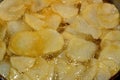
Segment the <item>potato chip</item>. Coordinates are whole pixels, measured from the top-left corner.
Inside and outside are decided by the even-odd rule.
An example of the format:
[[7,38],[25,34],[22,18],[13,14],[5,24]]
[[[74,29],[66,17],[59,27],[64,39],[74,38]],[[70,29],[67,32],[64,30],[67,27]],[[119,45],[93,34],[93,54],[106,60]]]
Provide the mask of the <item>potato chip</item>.
[[[12,67],[13,67],[21,73],[22,72],[24,72],[31,68],[34,64],[35,62],[35,58],[27,57],[19,56],[15,56],[17,57],[11,57],[10,60]],[[21,64],[23,65],[20,65]]]
[[3,61],[1,62],[0,63],[0,73],[3,77],[7,78],[9,74],[10,68],[10,64],[7,62]]
[[27,31],[23,32],[16,33],[14,36],[13,35],[9,43],[9,47],[10,51],[12,51],[14,54],[24,56],[32,56],[30,57],[40,56],[42,53],[44,44],[43,46],[43,40],[42,39],[37,32]]
[[62,35],[60,35],[57,31],[50,29],[42,29],[44,30],[40,30],[39,33],[42,38],[44,41],[44,45],[43,54],[48,55],[46,54],[57,52],[61,50],[63,48],[64,42]]
[[79,10],[75,7],[71,5],[67,5],[59,3],[57,4],[53,4],[52,7],[53,11],[57,13],[64,18],[70,18],[77,15],[78,11]]
[[110,31],[104,35],[103,39],[102,37],[101,46],[103,47],[108,45],[112,43],[119,42],[120,40],[120,31],[116,30],[112,31]]
[[17,32],[26,31],[32,31],[32,28],[25,23],[25,22],[21,20],[18,20],[14,21],[9,21],[7,24],[7,32],[10,38],[13,34],[16,34]]
[[33,15],[29,14],[25,14],[25,21],[29,26],[35,30],[39,30],[45,26],[46,26],[45,22],[44,21],[39,19],[39,18]]
[[54,1],[56,0],[33,0],[33,3],[31,9],[34,13],[35,12],[42,10],[42,9],[47,7]]
[[111,75],[113,76],[119,71],[120,67],[119,66],[115,61],[106,59],[107,60],[104,59],[99,62],[103,63],[107,68],[108,66],[108,70],[109,70]]
[[0,60],[1,62],[4,58],[6,51],[6,44],[2,41],[0,41]]
[[8,0],[4,0],[1,4],[0,2],[1,7],[0,5],[0,17],[1,19],[6,21],[15,20],[19,19],[24,13],[26,8],[25,7],[24,2],[23,4],[23,0],[18,0],[20,1],[16,0],[11,0],[13,1]]
[[[51,69],[53,73],[54,71],[54,65],[50,65],[50,64],[46,62],[48,61],[46,61],[42,58],[38,58],[34,66],[26,72],[24,73],[30,77],[30,79],[35,80],[33,79],[38,80],[47,80],[48,77],[46,77],[50,74],[53,74],[48,72],[51,72]],[[49,80],[49,79],[48,78],[48,80]]]
[[12,68],[11,67],[10,72],[9,79],[12,80],[22,80],[20,79],[25,80],[32,80],[28,77],[30,76],[27,76],[27,75],[23,73],[19,73],[16,69]]
[[98,39],[101,35],[102,31],[98,29],[97,28],[92,26],[87,23],[85,19],[81,16],[77,16],[71,24],[66,30],[68,31],[70,29],[77,33],[78,34],[83,33],[84,34],[91,35],[94,39]]
[[111,43],[110,45],[104,47],[100,53],[99,59],[102,60],[106,59],[111,60],[112,60],[118,64],[120,67],[120,57],[119,59],[120,55],[120,44],[119,46],[120,43],[114,44]]
[[97,74],[96,74],[94,79],[97,80],[104,80],[102,79],[106,80],[109,80],[111,75],[109,71],[107,66],[100,62],[98,64]]
[[65,52],[67,57],[73,61],[84,62],[90,60],[94,55],[97,48],[97,46],[93,43],[89,41],[83,40],[85,39],[76,38],[72,38],[69,43],[66,51]]
[[106,3],[101,4],[101,3],[97,4],[93,4],[89,5],[82,11],[81,10],[81,14],[88,23],[89,24],[96,27],[100,29],[110,29],[116,27],[119,23],[119,13],[117,9],[116,9],[114,5]]
[[98,61],[96,59],[92,59],[89,64],[89,67],[88,65],[86,71],[83,71],[85,72],[81,75],[80,76],[80,80],[93,80],[97,72],[98,65]]

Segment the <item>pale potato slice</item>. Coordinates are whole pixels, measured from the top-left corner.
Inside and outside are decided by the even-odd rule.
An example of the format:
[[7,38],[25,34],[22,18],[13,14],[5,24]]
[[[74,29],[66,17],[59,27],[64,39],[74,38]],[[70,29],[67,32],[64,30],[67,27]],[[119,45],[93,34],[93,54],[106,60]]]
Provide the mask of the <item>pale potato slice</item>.
[[25,9],[24,1],[22,0],[17,1],[19,0],[11,0],[13,1],[8,0],[4,0],[1,4],[0,2],[0,17],[1,19],[6,21],[15,20],[19,19],[24,13],[26,8]]
[[111,76],[114,76],[120,69],[119,65],[115,62],[115,61],[107,59],[105,60],[106,59],[99,61],[102,63],[107,67],[108,67],[108,69],[110,72]]
[[32,6],[31,9],[33,12],[36,12],[41,10],[47,7],[54,1],[56,0],[33,0]]
[[102,39],[101,44],[102,47],[110,44],[117,41],[120,41],[120,31],[115,30],[113,31],[109,31],[107,34],[106,32],[106,36],[105,34]]
[[61,22],[61,17],[59,15],[55,14],[51,15],[47,18],[45,19],[47,26],[48,24],[47,28],[53,29],[56,30],[59,26]]
[[9,50],[13,52],[15,55],[28,56],[34,57],[39,56],[40,56],[43,50],[43,45],[44,47],[43,43],[43,39],[40,37],[39,33],[30,31],[24,31],[26,32],[21,32],[17,33],[11,37],[11,39],[9,43]]
[[93,38],[98,39],[101,35],[102,31],[88,24],[82,16],[77,16],[71,24],[70,27],[66,28],[69,29],[71,29],[75,31],[75,32],[79,34],[82,33],[89,35],[91,35]]
[[95,44],[89,41],[83,40],[85,39],[76,38],[72,38],[69,43],[66,52],[65,50],[66,55],[68,58],[74,60],[72,61],[84,62],[90,60],[94,55],[96,51],[97,47]]
[[61,4],[62,3],[57,3],[52,5],[52,10],[57,13],[64,18],[70,18],[77,15],[78,11],[78,10],[75,6],[71,5]]
[[35,30],[39,30],[44,27],[46,26],[45,22],[38,17],[31,14],[27,14],[26,12],[25,17],[25,21],[29,26]]
[[[50,80],[48,79],[49,75],[54,73],[54,65],[49,64],[49,63],[42,58],[38,58],[34,66],[26,72],[24,73],[27,75],[33,80]],[[51,70],[52,70],[52,71],[51,72]],[[51,77],[51,79],[52,79],[52,78]]]
[[10,60],[12,67],[13,67],[19,71],[20,73],[23,72],[27,71],[27,70],[33,66],[35,62],[35,58],[27,57],[18,56],[14,57],[11,57]]
[[118,10],[115,6],[115,5],[110,4],[106,3],[102,4],[101,3],[99,8],[98,6],[97,16],[98,14],[97,18],[98,16],[98,21],[101,27],[102,27],[107,29],[114,28],[119,24],[119,14]]
[[6,35],[7,28],[6,25],[0,25],[0,40],[4,40]]
[[98,65],[98,61],[96,59],[92,59],[88,65],[86,71],[84,71],[84,73],[80,75],[80,79],[78,80],[94,80],[94,78],[97,72]]
[[73,80],[77,79],[77,77],[85,71],[86,67],[81,64],[77,65],[77,66],[73,64],[69,64],[63,59],[57,58],[55,66],[55,72],[58,77],[55,79],[60,80]]
[[53,53],[59,51],[63,48],[64,42],[62,35],[60,35],[57,31],[50,29],[42,29],[44,30],[40,30],[39,33],[41,37],[44,41],[44,44],[43,55],[48,55],[46,54]]
[[0,60],[1,62],[4,58],[6,51],[6,44],[2,41],[0,41]]
[[9,36],[9,37],[18,32],[25,31],[32,31],[32,28],[25,23],[25,22],[21,20],[17,20],[15,21],[9,21],[7,24],[7,32]]
[[111,43],[111,44],[103,48],[101,52],[100,53],[99,59],[102,60],[106,59],[115,61],[120,67],[120,44],[119,46],[120,43],[114,44]]
[[19,73],[16,69],[12,68],[10,70],[9,80],[33,80],[25,74],[23,73]]
[[97,72],[96,70],[97,73],[94,79],[95,80],[109,80],[111,76],[110,72],[109,71],[107,66],[100,62],[99,61]]
[[10,70],[10,64],[7,62],[3,61],[1,62],[0,63],[0,73],[3,77],[7,78],[9,74]]
[[81,10],[81,14],[88,23],[89,24],[100,29],[108,29],[115,28],[119,23],[119,13],[115,6],[111,4],[105,3],[100,4],[102,3],[97,3],[99,4],[94,4],[88,5],[82,12]]

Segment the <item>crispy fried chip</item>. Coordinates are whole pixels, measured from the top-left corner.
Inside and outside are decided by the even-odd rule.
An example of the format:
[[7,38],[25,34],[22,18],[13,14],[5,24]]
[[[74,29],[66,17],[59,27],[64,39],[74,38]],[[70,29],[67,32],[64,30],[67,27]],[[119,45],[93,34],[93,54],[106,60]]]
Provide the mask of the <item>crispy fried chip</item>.
[[31,57],[40,56],[42,53],[44,44],[43,46],[43,40],[42,39],[37,32],[34,32],[26,31],[24,32],[16,33],[11,39],[9,43],[9,48],[13,53],[17,55],[28,56],[33,56]]

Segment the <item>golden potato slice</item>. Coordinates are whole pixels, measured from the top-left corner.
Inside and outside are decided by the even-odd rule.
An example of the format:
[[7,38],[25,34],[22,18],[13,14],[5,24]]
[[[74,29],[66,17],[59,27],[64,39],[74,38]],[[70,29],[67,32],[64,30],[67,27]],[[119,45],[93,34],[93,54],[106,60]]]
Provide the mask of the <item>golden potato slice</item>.
[[65,52],[66,56],[70,59],[74,61],[83,62],[87,61],[93,57],[96,51],[97,47],[95,44],[89,41],[87,41],[83,39],[77,38],[72,38],[69,43],[66,51]]
[[0,2],[1,7],[0,5],[0,18],[3,20],[9,21],[12,20],[16,20],[20,18],[24,13],[26,8],[25,9],[24,1],[22,0],[17,1],[19,0],[11,0],[13,1],[8,0],[4,0],[1,4]]
[[115,61],[120,67],[120,43],[116,43],[118,44],[111,44],[107,46],[104,47],[100,53],[99,59],[102,60],[106,59]]
[[43,40],[42,39],[37,32],[24,31],[26,32],[21,32],[17,33],[14,35],[12,37],[9,43],[9,47],[10,51],[12,51],[14,54],[24,56],[28,56],[35,57],[40,56],[43,50]]
[[51,15],[47,18],[45,19],[47,26],[48,24],[47,28],[53,29],[56,30],[59,26],[61,22],[61,17],[59,15],[55,14]]
[[105,33],[107,34],[103,36],[101,44],[102,48],[104,46],[106,46],[117,41],[120,41],[120,31],[114,30],[115,31],[110,31],[107,33]]
[[15,21],[9,21],[7,24],[7,32],[9,36],[9,37],[18,32],[25,31],[32,31],[32,28],[25,23],[25,22],[21,20],[17,20]]
[[33,15],[29,14],[25,14],[25,22],[31,27],[35,30],[39,30],[45,26],[46,26],[46,25],[44,21],[39,19],[39,18]]
[[96,4],[94,4],[88,5],[82,12],[81,10],[81,14],[88,23],[89,24],[100,29],[110,29],[116,27],[119,23],[119,13],[115,6],[111,4],[105,3],[102,4],[100,3]]
[[42,29],[44,30],[40,30],[39,33],[42,38],[44,41],[44,45],[43,54],[46,55],[50,53],[53,53],[59,51],[63,48],[64,42],[62,35],[60,35],[57,31],[50,29]]
[[67,5],[59,3],[54,4],[52,6],[52,10],[57,13],[64,18],[70,18],[77,15],[78,11],[78,10],[75,6],[71,5]]
[[[38,58],[34,66],[26,72],[24,73],[27,75],[33,80],[50,80],[46,78],[48,78],[48,74],[49,75],[54,73],[54,65],[52,65],[48,63],[47,64],[47,60],[46,62],[43,58]],[[51,72],[51,70],[52,70],[52,71]],[[52,79],[52,78],[51,77],[51,79]]]
[[0,61],[2,61],[5,55],[6,51],[6,44],[2,41],[0,41]]
[[23,72],[27,71],[27,70],[33,66],[35,62],[35,58],[27,57],[18,56],[14,57],[11,57],[10,60],[12,67],[13,67],[19,71],[20,73]]

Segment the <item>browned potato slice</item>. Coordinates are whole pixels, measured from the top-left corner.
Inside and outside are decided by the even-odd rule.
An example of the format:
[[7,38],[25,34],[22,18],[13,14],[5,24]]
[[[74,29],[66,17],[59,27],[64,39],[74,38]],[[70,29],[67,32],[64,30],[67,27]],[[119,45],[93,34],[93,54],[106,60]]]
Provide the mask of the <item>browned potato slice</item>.
[[27,56],[36,57],[41,55],[43,51],[43,45],[44,47],[43,43],[43,39],[39,36],[40,35],[36,32],[24,31],[26,32],[21,32],[17,33],[13,36],[12,37],[9,43],[9,48],[14,54],[18,55]]

